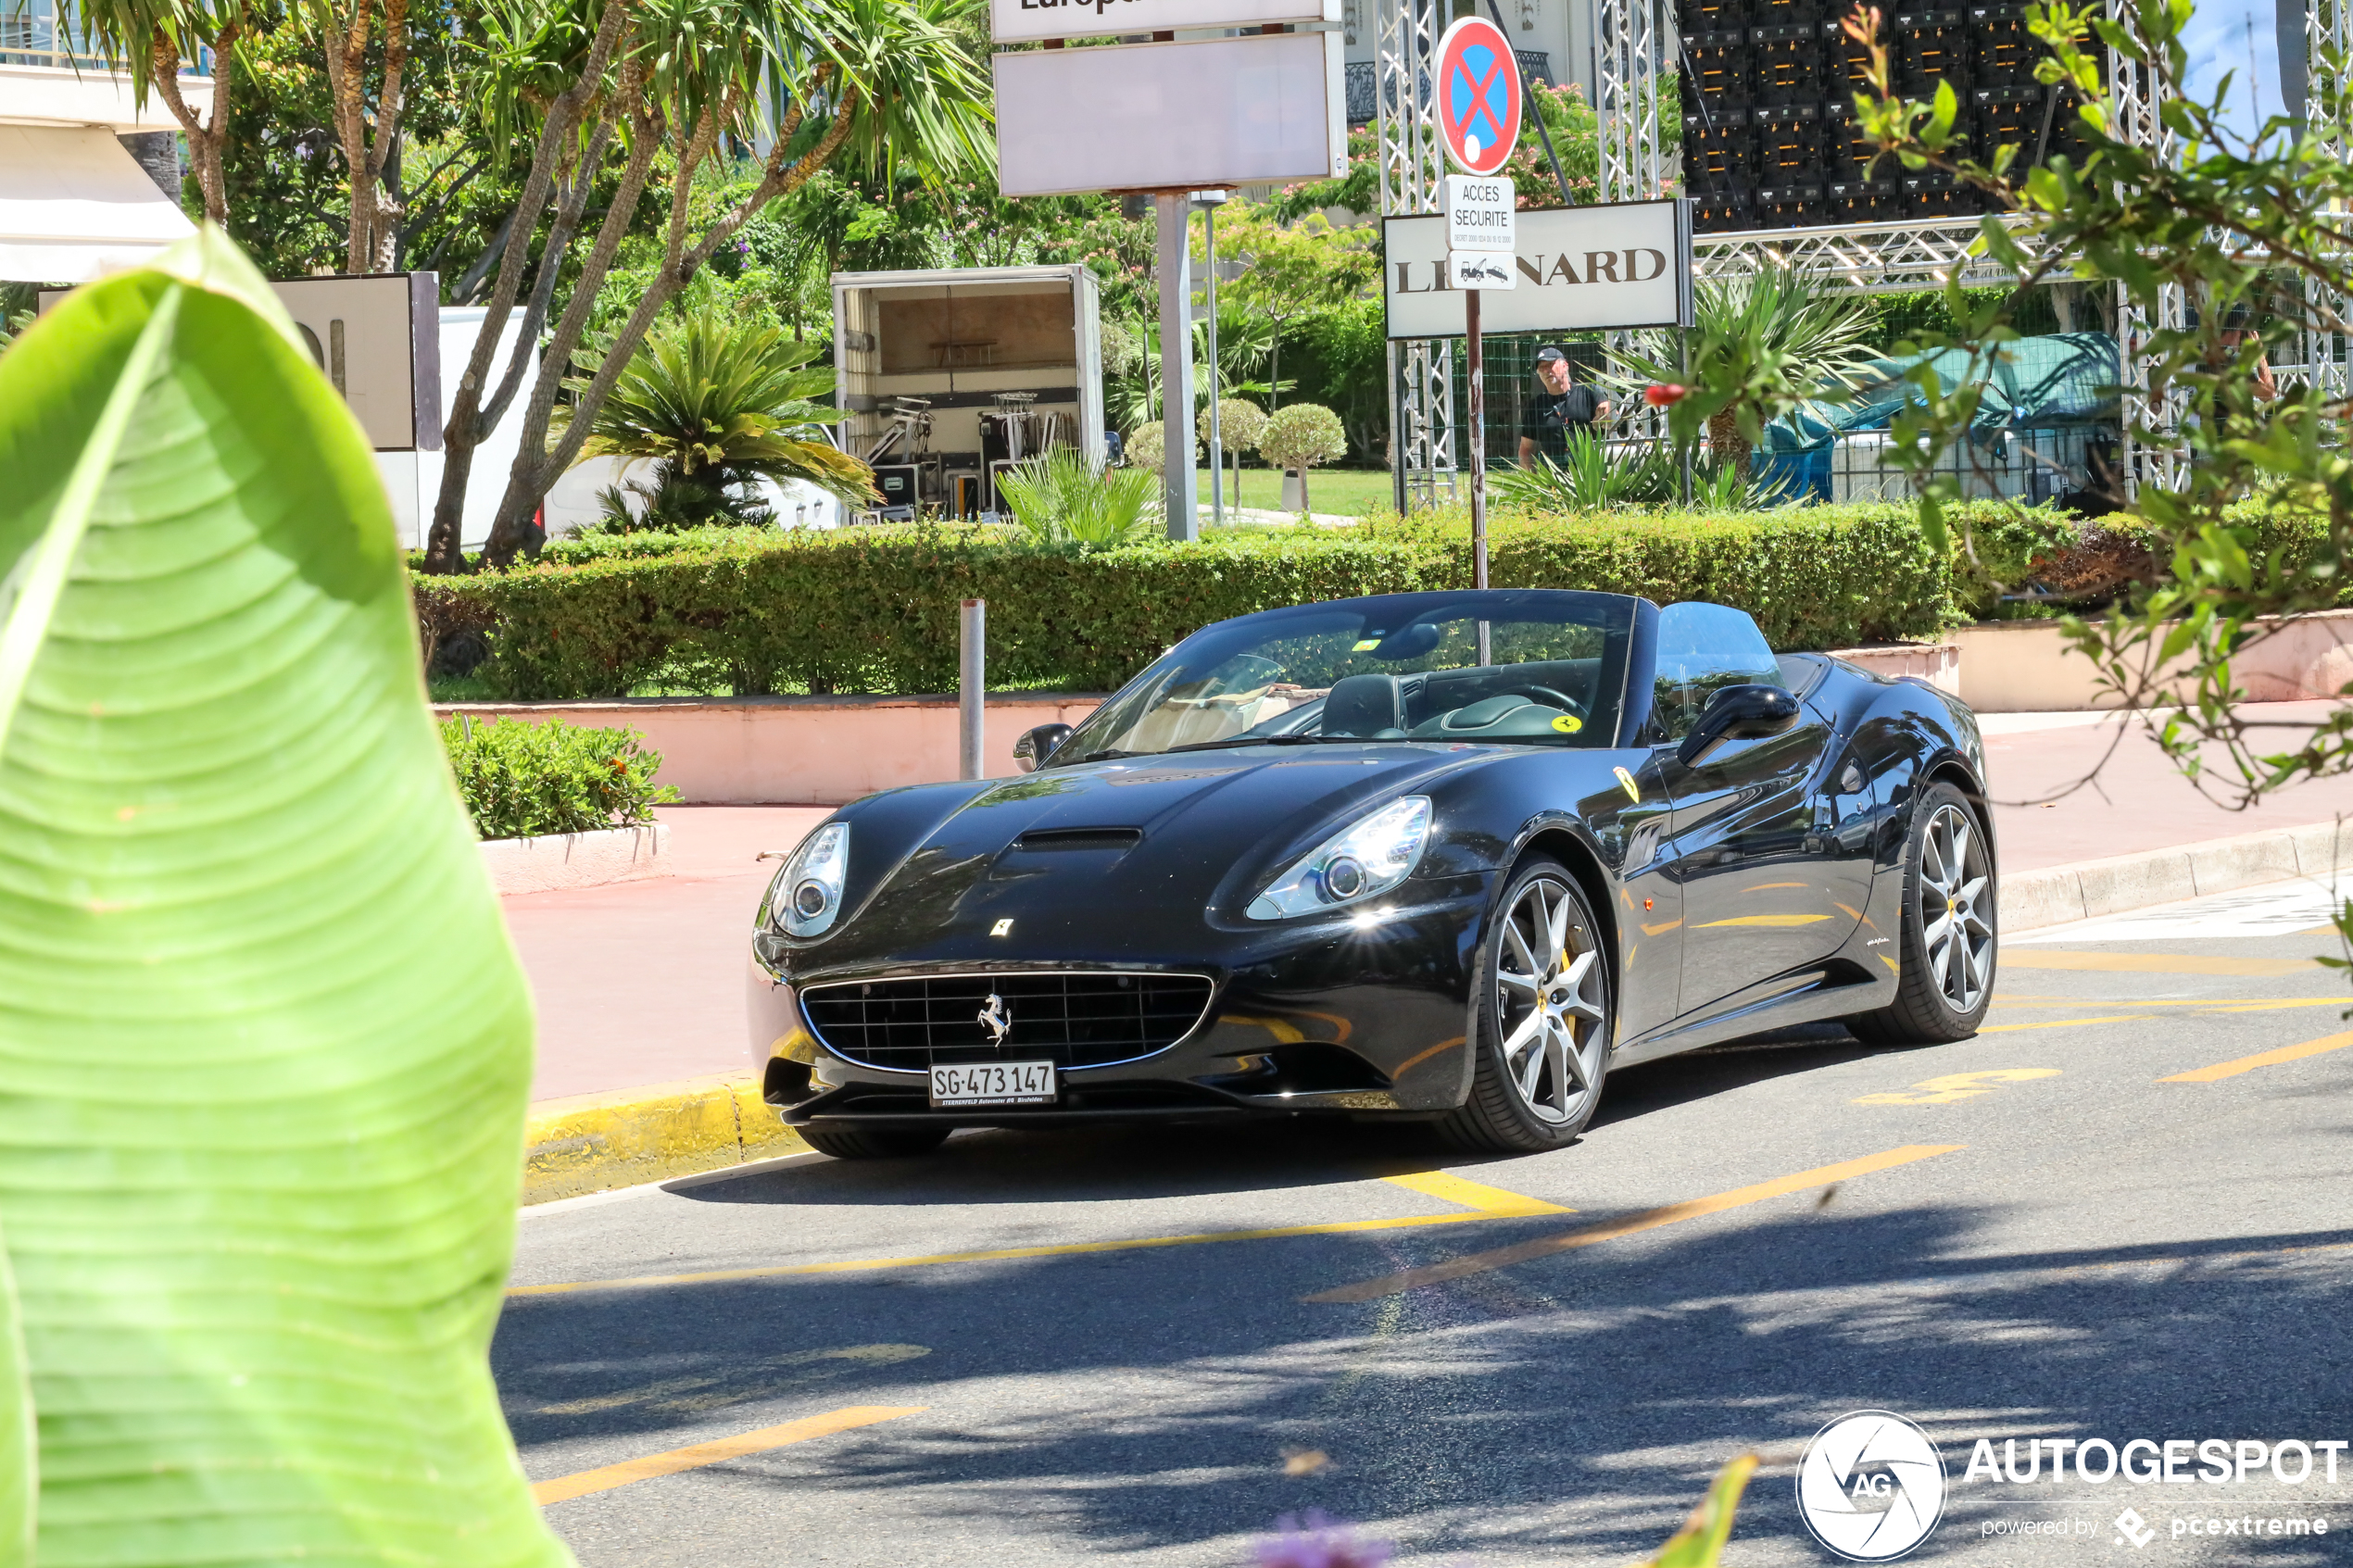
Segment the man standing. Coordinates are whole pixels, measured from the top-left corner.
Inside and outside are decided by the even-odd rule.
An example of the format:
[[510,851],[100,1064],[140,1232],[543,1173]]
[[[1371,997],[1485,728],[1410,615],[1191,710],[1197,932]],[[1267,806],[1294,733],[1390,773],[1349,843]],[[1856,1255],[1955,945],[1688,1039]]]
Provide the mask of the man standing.
[[1518,447],[1519,462],[1526,467],[1540,451],[1555,465],[1567,462],[1567,432],[1574,427],[1591,433],[1596,422],[1608,419],[1612,405],[1592,386],[1577,384],[1574,366],[1561,346],[1549,345],[1538,350],[1535,371],[1543,394],[1529,402]]

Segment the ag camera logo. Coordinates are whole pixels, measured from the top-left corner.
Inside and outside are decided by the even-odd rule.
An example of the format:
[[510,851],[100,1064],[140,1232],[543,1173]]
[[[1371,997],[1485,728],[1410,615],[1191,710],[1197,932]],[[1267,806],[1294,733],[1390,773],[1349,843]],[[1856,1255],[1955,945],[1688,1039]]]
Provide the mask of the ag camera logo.
[[1869,1410],[1843,1415],[1822,1427],[1808,1443],[1797,1468],[1796,1499],[1801,1515],[1815,1539],[1835,1555],[1853,1562],[1878,1562],[1902,1558],[1927,1538],[1939,1524],[1945,1502],[1946,1474],[1940,1451],[1919,1425],[1891,1411]]

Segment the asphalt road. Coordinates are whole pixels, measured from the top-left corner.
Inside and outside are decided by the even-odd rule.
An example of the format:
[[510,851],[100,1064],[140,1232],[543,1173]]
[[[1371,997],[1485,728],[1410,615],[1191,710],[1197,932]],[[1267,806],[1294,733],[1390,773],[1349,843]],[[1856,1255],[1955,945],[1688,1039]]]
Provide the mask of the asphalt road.
[[[1727,1560],[1750,1566],[1833,1562],[1804,1531],[1793,1486],[1801,1448],[1824,1422],[1869,1407],[1912,1418],[1936,1440],[1950,1478],[1942,1523],[1915,1558],[1976,1564],[2353,1562],[2353,1449],[2318,1449],[2307,1481],[2239,1446],[2353,1441],[2353,1052],[2345,979],[2309,961],[2334,949],[2317,889],[2260,889],[2007,944],[1990,1027],[1969,1042],[1877,1051],[1823,1027],[1624,1072],[1584,1139],[1554,1156],[1466,1162],[1367,1129],[959,1135],[930,1160],[850,1164],[816,1157],[531,1210],[493,1361],[524,1461],[556,1526],[588,1566],[1244,1564],[1279,1515],[1321,1509],[1428,1564],[1628,1563],[1663,1541],[1721,1463],[1750,1449],[1765,1455]],[[1974,1447],[2054,1439],[2177,1442],[2178,1482],[1965,1476]],[[2229,1481],[2198,1481],[2198,1441],[2221,1439]],[[2327,1520],[2327,1535],[2269,1535],[2272,1519]]]

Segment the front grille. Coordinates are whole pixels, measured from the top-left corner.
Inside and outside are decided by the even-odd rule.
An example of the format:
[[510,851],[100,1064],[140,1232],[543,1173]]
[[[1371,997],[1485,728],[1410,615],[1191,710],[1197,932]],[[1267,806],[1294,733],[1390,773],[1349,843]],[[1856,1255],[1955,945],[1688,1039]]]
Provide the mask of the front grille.
[[[923,1071],[933,1065],[1006,1060],[1051,1060],[1063,1069],[1103,1065],[1153,1054],[1172,1047],[1199,1022],[1211,999],[1212,983],[1202,976],[1149,973],[1029,973],[904,978],[811,986],[799,997],[812,1032],[834,1053],[853,1062],[888,1070]],[[1002,1043],[993,1043],[980,1017],[996,997],[1009,1023]]]

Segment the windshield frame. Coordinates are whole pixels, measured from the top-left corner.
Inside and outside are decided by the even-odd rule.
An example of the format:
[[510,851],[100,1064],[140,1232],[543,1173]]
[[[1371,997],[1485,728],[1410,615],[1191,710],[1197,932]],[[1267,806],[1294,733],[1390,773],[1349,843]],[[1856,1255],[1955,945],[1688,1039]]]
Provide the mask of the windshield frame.
[[[1199,661],[1202,644],[1213,641],[1231,648],[1226,659],[1248,655],[1248,647],[1280,639],[1290,622],[1306,629],[1338,616],[1357,615],[1365,624],[1401,627],[1427,620],[1583,625],[1601,635],[1601,665],[1593,690],[1596,709],[1607,701],[1613,712],[1610,734],[1595,734],[1574,749],[1623,746],[1629,723],[1638,726],[1649,719],[1646,684],[1633,679],[1634,667],[1650,643],[1645,633],[1658,612],[1654,603],[1634,596],[1565,589],[1449,589],[1307,603],[1262,611],[1204,625],[1152,661],[1077,725],[1043,766],[1064,767],[1108,759],[1276,744],[1431,744],[1431,738],[1269,734],[1271,720],[1227,737],[1145,750],[1124,749],[1105,743],[1132,733],[1164,698],[1165,690]],[[1532,746],[1523,737],[1465,735],[1441,743],[1516,746],[1529,749],[1571,749],[1564,746]],[[1501,664],[1453,669],[1513,668]]]

